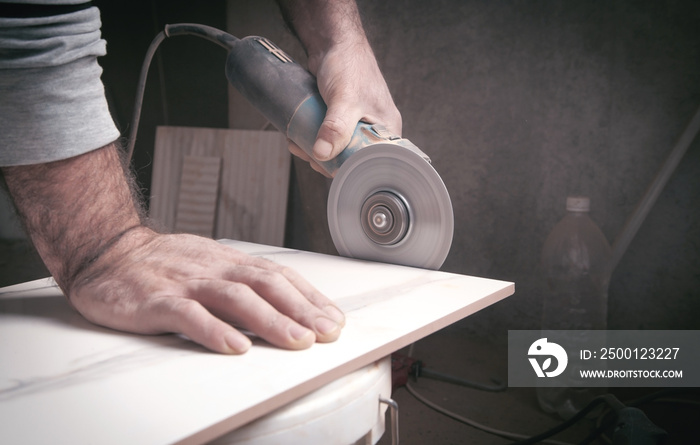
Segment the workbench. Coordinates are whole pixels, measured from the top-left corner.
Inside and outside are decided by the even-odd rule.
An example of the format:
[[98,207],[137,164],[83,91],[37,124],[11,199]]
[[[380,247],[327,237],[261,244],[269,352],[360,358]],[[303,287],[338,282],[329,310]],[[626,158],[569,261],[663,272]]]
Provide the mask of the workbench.
[[387,356],[408,345],[514,293],[514,284],[501,281],[364,261],[234,241],[221,240],[242,251],[292,267],[331,299],[346,313],[347,323],[337,342],[315,345],[304,351],[289,351],[275,348],[256,338],[250,351],[237,357],[212,353],[178,335],[142,336],[119,332],[91,324],[71,307],[50,277],[0,289],[0,444],[136,444],[205,443],[275,410],[347,374]]

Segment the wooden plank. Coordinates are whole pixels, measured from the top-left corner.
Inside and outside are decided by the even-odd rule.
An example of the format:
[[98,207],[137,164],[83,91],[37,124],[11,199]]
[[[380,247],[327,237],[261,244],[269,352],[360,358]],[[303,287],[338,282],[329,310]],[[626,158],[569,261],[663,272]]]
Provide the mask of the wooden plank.
[[247,353],[236,357],[209,353],[179,336],[137,336],[95,326],[76,314],[51,279],[0,290],[0,443],[66,443],[137,444],[205,443],[256,418],[266,414],[346,374],[374,362],[446,326],[514,293],[513,283],[380,263],[376,263],[241,242],[221,241],[242,251],[295,269],[346,312],[347,321],[339,340],[329,344],[317,344],[303,351],[284,351],[257,340]]
[[221,190],[216,225],[217,229],[216,238],[227,238],[283,247],[287,205],[291,156],[287,148],[286,138],[276,131],[226,130],[226,150],[223,161],[223,176],[221,182]]
[[175,222],[175,231],[191,233],[211,238],[214,234],[214,228],[217,209],[217,204],[221,164],[221,158],[185,155],[183,161],[183,165],[177,202],[177,208]]
[[277,246],[283,246],[286,216],[291,156],[288,152],[286,138],[277,131],[262,131],[200,128],[192,127],[158,127],[157,132],[150,202],[150,216],[158,224],[169,230],[174,230],[181,172],[185,155],[218,157],[222,159],[221,177],[214,231],[214,238],[228,238]]

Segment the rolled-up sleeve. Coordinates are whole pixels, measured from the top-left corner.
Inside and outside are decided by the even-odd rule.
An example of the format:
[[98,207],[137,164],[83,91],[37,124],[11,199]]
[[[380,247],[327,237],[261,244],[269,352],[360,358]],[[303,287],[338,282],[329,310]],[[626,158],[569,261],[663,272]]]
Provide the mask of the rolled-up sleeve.
[[55,16],[32,18],[0,18],[0,165],[22,165],[48,162],[76,156],[109,144],[120,136],[110,114],[101,79],[102,70],[97,61],[98,57],[106,54],[106,43],[101,37],[99,8],[92,7],[80,11]]

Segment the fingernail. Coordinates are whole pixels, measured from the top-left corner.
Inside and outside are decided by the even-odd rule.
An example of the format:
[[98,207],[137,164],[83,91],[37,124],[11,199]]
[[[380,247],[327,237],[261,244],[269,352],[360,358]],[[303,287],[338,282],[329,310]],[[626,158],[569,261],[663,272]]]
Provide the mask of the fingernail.
[[313,331],[310,330],[300,325],[296,324],[292,324],[289,329],[290,334],[296,341],[302,340],[306,337],[310,335],[314,335]]
[[314,156],[317,160],[321,160],[321,161],[329,159],[331,155],[333,147],[330,143],[320,138],[315,144],[313,148],[313,152]]
[[247,351],[251,347],[252,343],[250,339],[244,335],[233,332],[227,332],[224,336],[224,340],[227,345],[233,352],[238,353],[243,353]]
[[340,327],[338,323],[330,319],[324,317],[320,317],[316,319],[314,326],[317,331],[321,334],[326,335],[330,334],[338,330]]
[[327,306],[324,308],[324,312],[333,320],[338,324],[342,326],[345,322],[345,317],[344,315],[337,307],[333,306]]

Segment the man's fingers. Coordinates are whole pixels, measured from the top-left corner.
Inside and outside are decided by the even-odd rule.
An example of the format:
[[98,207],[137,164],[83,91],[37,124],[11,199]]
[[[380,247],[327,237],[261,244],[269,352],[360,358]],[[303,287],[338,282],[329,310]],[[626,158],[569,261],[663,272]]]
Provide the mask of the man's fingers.
[[[227,278],[231,280],[248,286],[256,297],[261,297],[278,312],[285,315],[299,324],[313,331],[315,335],[315,340],[321,342],[330,342],[336,340],[344,323],[344,316],[337,310],[333,312],[333,305],[329,300],[309,284],[299,283],[302,288],[296,286],[287,278],[294,276],[293,272],[284,268],[278,268],[270,269],[250,266],[241,266],[234,269]],[[242,295],[247,293],[247,289],[240,289],[230,288]]]
[[323,122],[318,132],[316,141],[313,147],[313,156],[316,160],[325,161],[336,157],[350,142],[353,133],[362,115],[352,110],[342,109],[337,109],[329,107]]
[[[311,320],[313,316],[311,313],[304,317],[300,317],[303,321],[298,322],[280,311],[269,302],[263,299],[249,286],[243,283],[238,283],[222,280],[203,280],[190,284],[189,292],[204,306],[218,317],[250,331],[276,346],[288,349],[304,349],[309,347],[317,340],[315,330],[319,328],[313,324],[316,320]],[[339,331],[341,327],[334,327]]]
[[251,340],[229,324],[222,321],[214,316],[197,301],[189,299],[174,297],[163,297],[150,301],[148,305],[139,311],[138,317],[152,329],[156,327],[161,331],[183,334],[195,342],[213,351],[226,354],[243,354],[251,347]]
[[329,178],[332,176],[317,162],[312,158],[297,145],[290,140],[288,146],[288,148],[291,154],[309,163],[313,170]]
[[237,280],[245,281],[259,294],[267,299],[277,308],[284,310],[286,314],[291,314],[292,308],[286,305],[295,302],[301,303],[299,313],[307,314],[315,309],[307,306],[307,302],[323,311],[329,317],[342,327],[345,323],[345,316],[334,304],[330,299],[323,294],[293,269],[259,257],[251,257],[246,265],[261,269],[257,275],[244,269],[237,269],[231,278]]
[[339,308],[329,299],[307,281],[293,269],[286,267],[281,267],[279,271],[306,299],[325,312],[328,317],[329,317],[342,327],[345,325],[345,316]]

